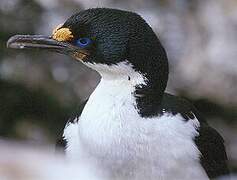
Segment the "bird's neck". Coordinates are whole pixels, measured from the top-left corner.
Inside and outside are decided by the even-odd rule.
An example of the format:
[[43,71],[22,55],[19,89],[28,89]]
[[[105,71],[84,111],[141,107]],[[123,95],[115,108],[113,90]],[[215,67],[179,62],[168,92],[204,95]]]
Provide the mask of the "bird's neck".
[[156,77],[152,79],[148,78],[146,81],[146,84],[142,84],[135,86],[134,96],[136,100],[136,104],[139,114],[143,117],[150,117],[154,116],[159,115],[159,111],[162,101],[166,84],[158,78]]
[[164,93],[164,88],[160,88],[161,81],[157,77],[147,76],[141,73],[136,71],[131,67],[129,68],[128,64],[121,63],[115,66],[113,72],[105,71],[106,67],[96,67],[97,71],[101,74],[101,80],[98,86],[94,92],[100,92],[101,99],[105,98],[110,99],[111,96],[115,102],[120,100],[125,101],[130,101],[133,105],[137,111],[140,116],[145,117],[150,117],[156,115],[158,107],[162,101],[162,97]]

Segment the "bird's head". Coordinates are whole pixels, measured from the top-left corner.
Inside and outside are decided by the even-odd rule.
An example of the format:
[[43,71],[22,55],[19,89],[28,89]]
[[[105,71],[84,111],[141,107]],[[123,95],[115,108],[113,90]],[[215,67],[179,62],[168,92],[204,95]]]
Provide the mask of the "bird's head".
[[[168,75],[168,63],[166,53],[159,40],[149,25],[138,14],[120,10],[104,8],[95,8],[82,11],[73,15],[64,23],[53,30],[52,36],[32,35],[15,35],[8,40],[7,46],[11,48],[17,48],[21,49],[26,48],[31,48],[44,49],[61,53],[71,56],[75,59],[82,62],[93,69],[99,72],[102,76],[115,78],[116,77],[130,79],[137,76],[134,74],[139,74],[144,77],[145,81],[146,89],[158,89],[161,97],[166,86]],[[140,85],[138,91],[143,89]]]

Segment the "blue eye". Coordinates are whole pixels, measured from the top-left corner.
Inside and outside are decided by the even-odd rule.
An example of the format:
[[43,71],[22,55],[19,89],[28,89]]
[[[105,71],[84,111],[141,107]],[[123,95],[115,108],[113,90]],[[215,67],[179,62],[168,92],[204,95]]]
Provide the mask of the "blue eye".
[[80,38],[75,41],[75,45],[76,45],[82,48],[86,47],[92,43],[92,40],[89,38]]

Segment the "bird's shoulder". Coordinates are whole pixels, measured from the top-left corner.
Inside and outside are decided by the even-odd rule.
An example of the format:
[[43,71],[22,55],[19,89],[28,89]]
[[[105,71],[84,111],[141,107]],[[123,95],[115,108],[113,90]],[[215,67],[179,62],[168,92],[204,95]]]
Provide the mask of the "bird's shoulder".
[[205,119],[199,112],[188,100],[166,93],[165,92],[163,99],[159,108],[159,112],[162,113],[166,112],[171,113],[174,115],[178,114],[182,115],[185,121],[188,121],[195,118],[199,121],[198,134],[194,139],[197,146],[201,154],[200,161],[207,174],[209,178],[215,178],[224,175],[229,174],[227,163],[227,157],[225,148],[224,144],[224,140],[222,137],[215,129],[208,125],[207,121]]
[[[79,118],[88,100],[88,99],[86,100],[78,106],[76,110],[70,117],[66,123],[65,127],[66,126],[67,127],[68,125],[77,123],[79,120]],[[63,136],[63,131],[64,133],[63,129],[62,132],[56,142],[56,150],[62,150],[64,151],[66,147],[67,143]]]
[[193,119],[195,118],[194,114],[195,108],[189,101],[183,98],[179,97],[166,93],[165,92],[160,105],[158,108],[158,114],[162,115],[165,113],[169,113],[174,115],[179,114],[186,120]]

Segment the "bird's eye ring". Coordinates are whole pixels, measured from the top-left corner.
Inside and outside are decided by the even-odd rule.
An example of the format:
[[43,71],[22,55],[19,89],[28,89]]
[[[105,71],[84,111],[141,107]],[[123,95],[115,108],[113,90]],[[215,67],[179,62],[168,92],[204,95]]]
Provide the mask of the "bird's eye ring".
[[93,41],[89,38],[80,38],[75,41],[75,45],[80,47],[83,48],[89,46],[92,42]]

